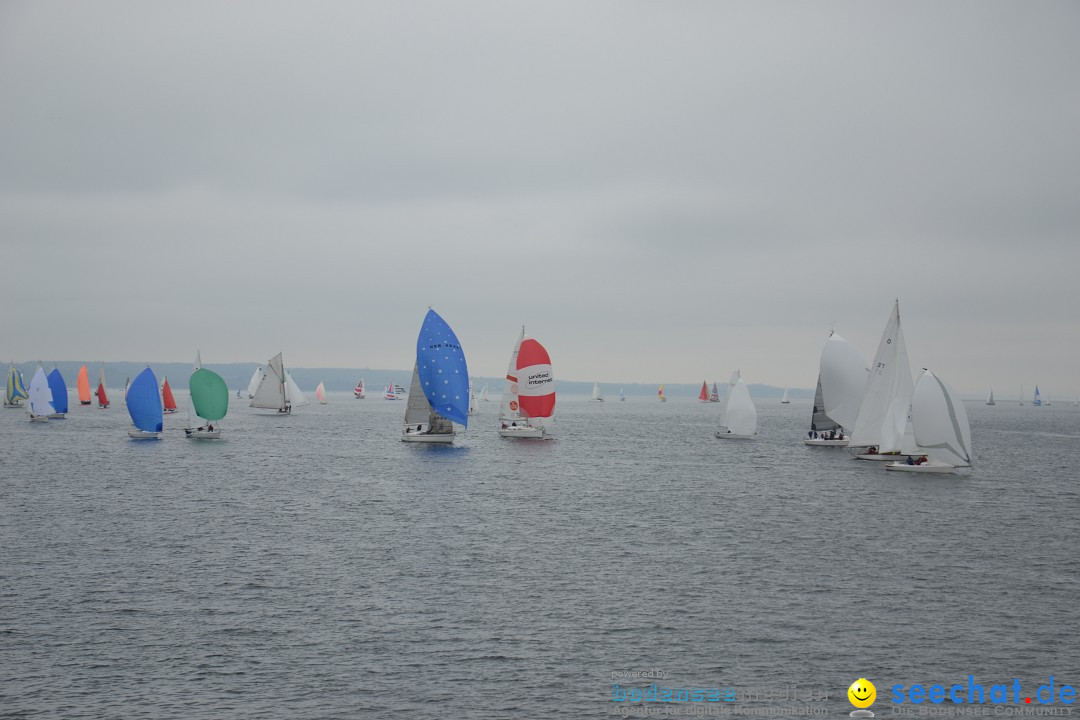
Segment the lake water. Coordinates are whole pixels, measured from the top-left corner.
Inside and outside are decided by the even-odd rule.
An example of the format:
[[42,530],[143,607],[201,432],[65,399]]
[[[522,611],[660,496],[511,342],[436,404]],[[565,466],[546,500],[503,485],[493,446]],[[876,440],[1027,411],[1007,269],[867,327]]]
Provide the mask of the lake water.
[[[1080,457],[1080,407],[968,403],[977,467],[961,475],[929,477],[885,472],[878,464],[854,461],[849,451],[805,448],[810,403],[757,400],[762,436],[751,443],[716,440],[718,405],[683,399],[593,403],[577,397],[560,397],[555,440],[542,442],[499,439],[496,402],[484,403],[453,447],[423,447],[398,441],[405,403],[330,393],[330,404],[301,407],[291,416],[258,415],[244,404],[231,408],[220,443],[184,440],[184,414],[167,417],[163,442],[131,442],[125,408],[74,407],[67,420],[31,425],[24,411],[0,411],[0,718],[487,718],[598,717],[629,705],[612,701],[613,685],[647,686],[651,679],[612,679],[616,672],[662,670],[670,687],[733,688],[748,695],[733,705],[796,718],[795,704],[839,716],[848,714],[847,686],[862,676],[878,685],[877,716],[886,716],[893,684],[1009,683],[1020,678],[1027,695],[1054,676],[1058,684],[1080,685],[1077,461]],[[747,690],[796,686],[797,704]]]

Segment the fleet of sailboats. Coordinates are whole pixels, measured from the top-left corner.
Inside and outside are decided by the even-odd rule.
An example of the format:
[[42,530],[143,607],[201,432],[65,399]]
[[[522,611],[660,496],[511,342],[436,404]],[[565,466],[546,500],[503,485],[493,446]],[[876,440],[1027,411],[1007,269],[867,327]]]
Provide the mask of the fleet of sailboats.
[[[498,432],[502,437],[543,439],[550,436],[550,429],[553,418],[556,399],[553,370],[548,352],[537,340],[526,336],[523,327],[520,336],[515,344],[510,357],[500,409],[500,424]],[[595,396],[598,391],[598,383],[594,388],[594,400],[603,400]]]
[[417,339],[415,365],[406,406],[402,441],[445,444],[452,443],[455,436],[454,421],[466,428],[468,423],[468,388],[469,378],[465,356],[457,337],[446,321],[433,310],[429,308]]

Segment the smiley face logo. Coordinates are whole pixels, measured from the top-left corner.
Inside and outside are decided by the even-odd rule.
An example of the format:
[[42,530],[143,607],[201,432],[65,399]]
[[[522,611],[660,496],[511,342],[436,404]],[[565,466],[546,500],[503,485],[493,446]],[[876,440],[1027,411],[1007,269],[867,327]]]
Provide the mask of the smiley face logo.
[[853,706],[857,708],[866,708],[873,704],[876,698],[876,688],[871,682],[864,678],[859,678],[848,688],[848,697]]

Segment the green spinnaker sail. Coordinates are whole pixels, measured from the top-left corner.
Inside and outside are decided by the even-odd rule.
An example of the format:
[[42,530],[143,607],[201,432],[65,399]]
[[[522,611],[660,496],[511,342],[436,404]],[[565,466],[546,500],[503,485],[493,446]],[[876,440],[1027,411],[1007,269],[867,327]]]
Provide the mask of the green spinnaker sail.
[[200,368],[193,373],[189,380],[189,388],[192,401],[197,415],[202,418],[209,421],[216,421],[222,419],[227,413],[229,391],[225,382],[218,374],[204,368]]

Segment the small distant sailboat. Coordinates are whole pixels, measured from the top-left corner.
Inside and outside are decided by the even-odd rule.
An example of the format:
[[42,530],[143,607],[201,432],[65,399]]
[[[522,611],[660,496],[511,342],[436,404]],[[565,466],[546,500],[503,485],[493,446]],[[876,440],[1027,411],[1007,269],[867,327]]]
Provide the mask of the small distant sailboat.
[[709,402],[715,403],[720,402],[717,385],[715,381],[713,382],[709,397]]
[[485,402],[489,402],[490,400],[488,393],[488,386],[486,383],[481,390],[479,396],[480,401]]
[[130,438],[140,440],[156,440],[161,438],[163,427],[163,406],[156,378],[151,368],[147,367],[135,379],[129,387],[127,397],[127,409],[135,427],[127,432]]
[[786,386],[780,401],[781,404],[790,404],[789,395],[789,390]]
[[398,398],[396,391],[396,386],[391,382],[386,389],[384,393],[384,398],[387,400],[397,400]]
[[361,378],[354,389],[354,399],[365,399],[364,384],[364,380],[365,379]]
[[19,408],[23,407],[22,401],[28,399],[28,391],[26,387],[21,373],[17,370],[12,362],[10,366],[7,381],[4,405],[5,408]]
[[469,385],[469,395],[468,414],[471,415],[475,414],[476,408],[476,396],[474,390],[474,385],[472,380],[470,378]]
[[89,383],[87,366],[83,364],[77,374],[77,389],[80,405],[90,405],[92,402],[92,397],[91,388]]
[[273,409],[280,413],[291,413],[292,407],[307,404],[307,401],[283,365],[282,354],[278,352],[269,362],[248,406],[263,409]]
[[722,413],[722,419],[720,428],[715,434],[716,438],[727,439],[752,439],[756,437],[758,428],[756,408],[753,403],[748,389],[742,379],[740,371],[736,370],[731,377]]
[[452,443],[455,436],[453,421],[467,428],[468,418],[468,388],[469,378],[465,356],[457,337],[446,321],[433,310],[429,308],[417,339],[414,371],[407,400],[404,425],[401,440],[407,442],[438,443]]
[[126,377],[123,394],[123,401],[126,406],[126,398],[127,394],[130,384],[130,377]]
[[1044,406],[1050,406],[1051,404],[1049,393],[1047,393],[1043,402]]
[[321,380],[316,389],[316,396],[320,404],[328,404],[325,396],[325,389],[324,384]]
[[1040,392],[1038,387],[1036,384],[1035,388],[1032,402],[1033,406],[1041,406],[1042,402],[1040,398]]
[[625,393],[623,388],[621,387],[620,386],[619,397],[620,402],[624,402],[626,399]]
[[594,382],[591,400],[597,402],[605,402],[601,392],[600,386],[598,382]]
[[1023,397],[1024,393],[1023,385],[1021,385],[1020,388],[1019,401],[1019,405],[1023,406],[1024,405],[1023,401]]
[[988,395],[985,405],[996,405],[994,398],[993,390],[991,385]]
[[102,363],[99,370],[99,376],[96,394],[100,409],[106,409],[109,407],[109,403],[106,390],[106,381],[104,367]]
[[217,373],[200,367],[194,371],[189,380],[189,388],[192,405],[197,416],[206,421],[206,425],[190,427],[193,423],[189,422],[189,427],[185,428],[185,437],[192,439],[220,439],[222,431],[219,423],[227,415],[228,403],[228,389],[226,383]]
[[556,398],[553,373],[548,352],[537,340],[526,336],[523,329],[515,345],[510,358],[501,405],[499,435],[503,437],[524,438],[544,438],[550,436],[550,424],[553,417]]
[[261,367],[257,367],[249,382],[247,390],[247,398],[252,400],[264,374]]
[[28,408],[31,422],[47,422],[50,415],[55,412],[52,399],[52,390],[49,385],[48,380],[43,368],[39,365],[31,380],[28,392]]
[[929,370],[925,370],[915,386],[911,401],[911,423],[914,436],[915,453],[921,453],[926,459],[890,463],[885,466],[886,470],[926,473],[947,473],[972,464],[970,427],[963,403],[954,390]]
[[163,412],[172,414],[177,412],[177,404],[174,395],[168,382],[167,376],[165,376],[161,390],[162,398]]
[[704,380],[699,394],[699,401],[703,403],[709,402],[709,393],[706,380],[705,382]]
[[54,367],[53,371],[49,373],[47,378],[52,394],[52,400],[54,412],[49,415],[49,419],[64,419],[68,410],[68,393],[66,384],[58,368]]
[[660,402],[666,402],[666,398],[664,394],[664,384],[660,384],[658,391],[658,398]]

